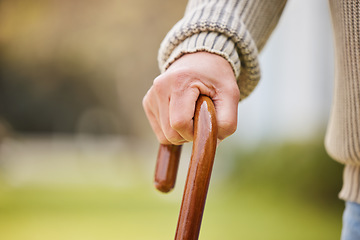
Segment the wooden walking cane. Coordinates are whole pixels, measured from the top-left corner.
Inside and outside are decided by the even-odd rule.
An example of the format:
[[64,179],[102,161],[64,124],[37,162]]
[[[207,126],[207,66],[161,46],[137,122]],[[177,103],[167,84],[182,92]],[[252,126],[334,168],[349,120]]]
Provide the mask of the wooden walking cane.
[[[209,184],[214,160],[217,143],[217,125],[214,105],[210,98],[205,96],[201,95],[197,101],[195,110],[194,121],[194,137],[192,153],[186,182],[176,231],[175,240],[197,240],[199,235],[202,218]],[[157,189],[163,192],[168,192],[174,187],[181,150],[181,146],[169,145],[160,145],[155,174],[155,185]]]

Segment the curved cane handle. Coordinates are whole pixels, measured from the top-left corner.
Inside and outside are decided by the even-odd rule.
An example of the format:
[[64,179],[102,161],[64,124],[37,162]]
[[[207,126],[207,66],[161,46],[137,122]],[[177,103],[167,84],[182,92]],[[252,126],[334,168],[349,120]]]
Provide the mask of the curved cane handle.
[[[201,95],[196,104],[194,120],[194,138],[192,154],[190,163],[181,207],[178,222],[175,238],[175,240],[194,240],[198,239],[202,218],[204,208],[213,165],[217,143],[217,126],[215,110],[213,103],[210,98]],[[157,179],[157,175],[160,175],[161,171],[160,161],[170,162],[172,158],[177,160],[177,164],[167,164],[168,167],[163,167],[171,172],[165,176],[176,176],[178,161],[180,154],[180,147],[177,147],[179,154],[175,157],[170,157],[164,160],[163,158],[158,158],[157,169],[155,175],[155,179]],[[174,186],[175,180],[173,177],[167,177],[160,185],[156,184],[157,188],[161,190],[164,186]],[[163,156],[168,154],[162,154],[164,147],[161,145],[159,152],[159,156]],[[168,187],[164,189],[169,189]]]
[[154,183],[156,188],[160,191],[166,193],[173,189],[175,185],[181,151],[182,145],[167,145],[161,144],[159,148],[156,166],[155,170],[155,174]]

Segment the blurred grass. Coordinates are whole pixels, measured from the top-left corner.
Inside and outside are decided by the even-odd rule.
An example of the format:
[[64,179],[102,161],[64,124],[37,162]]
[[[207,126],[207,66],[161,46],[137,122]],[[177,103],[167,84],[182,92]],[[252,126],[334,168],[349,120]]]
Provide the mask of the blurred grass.
[[341,188],[342,184],[342,176],[343,166],[329,157],[325,150],[322,137],[310,140],[295,142],[288,141],[284,143],[263,143],[254,149],[250,150],[229,145],[227,158],[234,159],[230,177],[230,181],[238,186],[260,186],[274,188],[303,199],[310,201],[315,201],[321,205],[325,204],[339,207],[339,202],[337,195]]
[[[173,239],[181,198],[175,201],[167,196],[157,193],[148,186],[122,190],[111,188],[90,187],[86,188],[42,188],[29,186],[18,188],[2,188],[0,194],[0,226],[1,238],[9,240],[82,239],[146,239],[150,240]],[[295,239],[306,239],[323,240],[339,239],[341,223],[341,209],[334,211],[327,206],[320,206],[274,189],[264,188],[242,188],[234,191],[233,187],[216,187],[210,189],[200,239]]]
[[[175,191],[167,195],[156,192],[151,183],[154,155],[140,153],[143,148],[138,145],[136,150],[131,148],[133,142],[121,145],[118,141],[112,142],[99,139],[83,139],[81,143],[69,140],[50,142],[45,139],[39,140],[5,141],[0,149],[2,171],[0,171],[0,239],[11,240],[92,240],[105,239],[158,240],[173,239],[175,231],[184,181],[184,169],[180,169],[178,182]],[[216,158],[200,235],[200,239],[212,240],[225,239],[270,240],[304,240],[334,240],[340,238],[343,204],[337,197],[341,182],[341,172],[342,166],[332,161],[326,154],[320,140],[298,143],[273,144],[267,143],[253,149],[234,147],[231,142],[221,145]],[[186,147],[180,167],[185,167],[187,157]]]

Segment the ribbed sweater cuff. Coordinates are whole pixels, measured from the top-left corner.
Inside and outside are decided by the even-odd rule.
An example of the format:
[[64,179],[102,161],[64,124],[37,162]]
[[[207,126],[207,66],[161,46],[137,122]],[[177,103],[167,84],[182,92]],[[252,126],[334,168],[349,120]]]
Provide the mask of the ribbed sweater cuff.
[[214,32],[201,32],[201,33],[188,37],[175,48],[165,63],[162,67],[162,72],[166,69],[176,60],[185,54],[189,53],[193,53],[203,51],[216,54],[222,56],[230,63],[235,75],[238,79],[240,72],[240,62],[239,58],[234,42],[229,38],[221,34]]
[[[237,1],[229,1],[228,3],[221,1],[214,1],[210,4],[197,1],[193,2],[196,6],[189,7],[184,18],[177,23],[165,37],[160,47],[158,57],[159,67],[162,72],[166,70],[170,63],[183,54],[184,48],[185,52],[189,51],[186,41],[194,42],[199,37],[210,35],[209,41],[201,45],[201,41],[196,43],[196,48],[189,47],[194,51],[198,51],[203,50],[212,52],[221,55],[227,59],[233,67],[235,75],[238,76],[237,80],[241,95],[239,99],[243,99],[251,93],[257,84],[260,78],[260,71],[258,59],[257,60],[258,53],[256,44],[240,16],[241,9]],[[238,56],[226,52],[221,50],[216,45],[218,40],[232,42],[234,45]],[[215,41],[215,46],[211,46]],[[235,56],[239,59],[235,61]],[[213,41],[210,40],[213,37]]]
[[346,165],[344,170],[343,181],[343,186],[341,191],[339,194],[339,198],[340,198],[347,201],[355,202],[360,204],[360,166],[356,165]]

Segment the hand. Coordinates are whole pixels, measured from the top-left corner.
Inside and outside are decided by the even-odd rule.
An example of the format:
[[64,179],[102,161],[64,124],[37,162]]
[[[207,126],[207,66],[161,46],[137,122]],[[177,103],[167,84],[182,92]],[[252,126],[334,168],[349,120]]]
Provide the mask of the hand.
[[204,52],[199,52],[195,53],[187,54],[177,60],[162,74],[155,79],[152,86],[143,99],[143,106],[148,119],[153,130],[161,144],[172,144],[179,145],[193,140],[193,119],[196,102],[200,94],[208,96],[213,100],[216,112],[218,125],[218,139],[222,140],[235,132],[237,125],[237,110],[240,94],[234,73],[230,64],[222,57],[215,54]]

